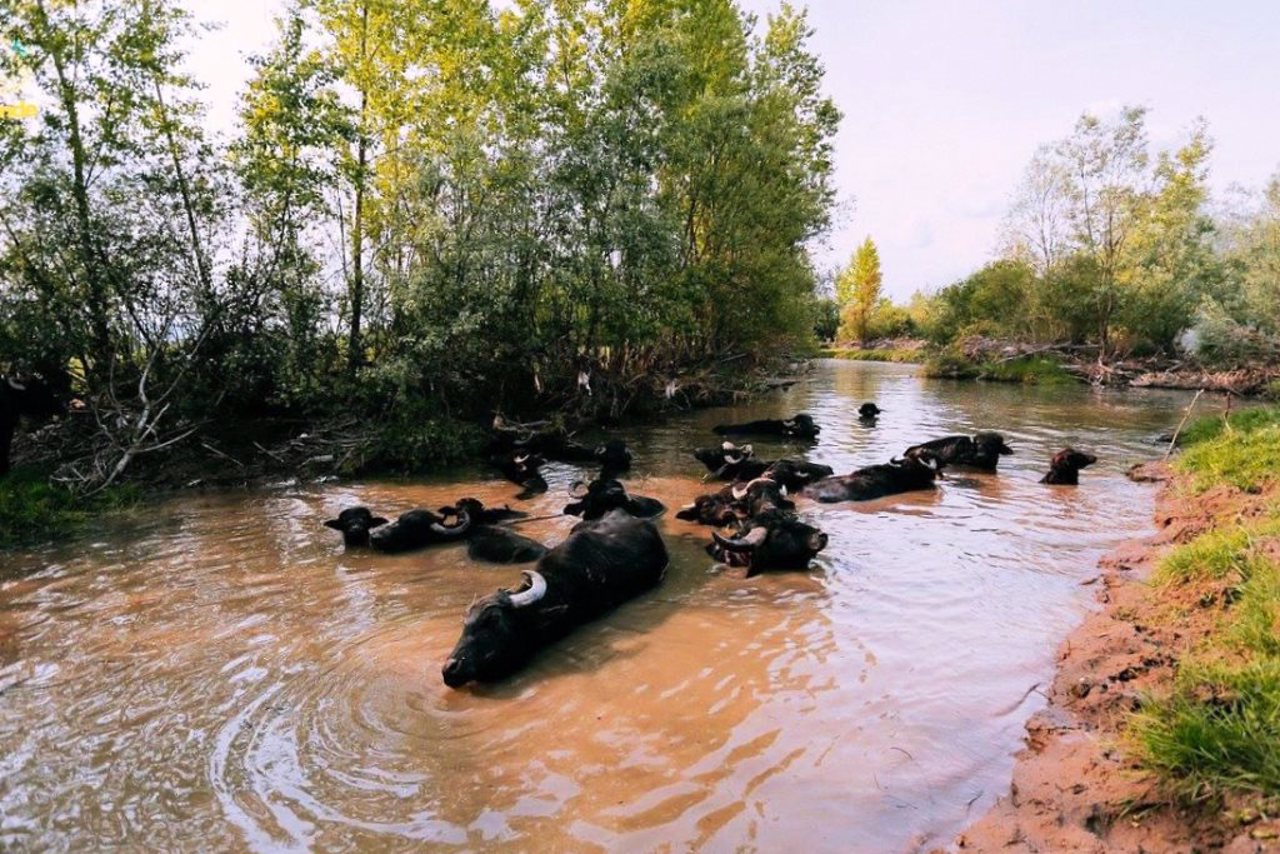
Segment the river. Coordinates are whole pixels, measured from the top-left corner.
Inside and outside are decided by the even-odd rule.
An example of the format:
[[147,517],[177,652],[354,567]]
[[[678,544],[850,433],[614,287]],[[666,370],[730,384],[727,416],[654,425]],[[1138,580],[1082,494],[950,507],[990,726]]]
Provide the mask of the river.
[[[859,504],[799,506],[831,539],[809,571],[744,577],[705,556],[710,531],[666,516],[659,523],[673,557],[664,585],[544,652],[520,675],[498,685],[449,691],[438,674],[473,599],[519,579],[519,568],[474,565],[457,545],[397,557],[344,552],[339,536],[320,523],[357,502],[388,516],[473,495],[488,503],[510,502],[518,488],[478,469],[427,480],[310,484],[182,496],[109,521],[78,541],[0,555],[0,849],[77,851],[113,845],[145,850],[408,850],[420,847],[565,851],[731,850],[894,851],[941,845],[1006,791],[1026,719],[1043,704],[1057,646],[1090,606],[1098,556],[1149,527],[1154,491],[1123,477],[1130,463],[1158,454],[1150,439],[1175,425],[1190,397],[1182,393],[921,380],[912,366],[821,361],[808,381],[750,404],[689,414],[662,425],[621,431],[637,456],[628,489],[677,507],[708,488],[689,449],[712,444],[714,423],[810,412],[825,429],[812,449],[755,441],[760,456],[801,452],[844,473],[936,436],[995,428],[1015,450],[996,475],[955,474],[935,492]],[[1039,485],[1049,455],[1069,443],[1099,456],[1076,488]],[[557,513],[579,469],[551,464],[548,494],[517,505],[537,515]],[[523,533],[558,542],[575,520],[567,517],[525,524]],[[873,428],[858,424],[856,407],[869,399],[886,411]]]

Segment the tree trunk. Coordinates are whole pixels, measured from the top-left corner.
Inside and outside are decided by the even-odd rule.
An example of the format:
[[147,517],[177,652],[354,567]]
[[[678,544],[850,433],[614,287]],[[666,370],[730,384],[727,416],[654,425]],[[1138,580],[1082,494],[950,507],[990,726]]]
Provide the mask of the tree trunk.
[[76,213],[77,249],[86,287],[86,306],[89,312],[91,365],[86,366],[86,378],[94,385],[105,383],[111,372],[112,350],[109,321],[109,301],[104,274],[107,265],[98,258],[93,238],[86,166],[87,159],[74,87],[66,75],[65,58],[59,50],[53,50],[50,55],[58,79],[59,99],[67,116],[68,139],[72,154],[73,180],[72,190]]

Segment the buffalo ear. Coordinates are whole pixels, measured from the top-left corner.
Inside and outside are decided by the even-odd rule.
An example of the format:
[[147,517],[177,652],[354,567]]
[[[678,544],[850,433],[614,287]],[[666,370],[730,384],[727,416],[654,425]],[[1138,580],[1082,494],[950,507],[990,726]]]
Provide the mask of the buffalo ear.
[[378,527],[389,523],[388,519],[381,517],[373,517],[370,521],[368,528]]
[[333,529],[341,531],[343,530],[343,524],[337,519],[332,519],[324,522],[324,526]]

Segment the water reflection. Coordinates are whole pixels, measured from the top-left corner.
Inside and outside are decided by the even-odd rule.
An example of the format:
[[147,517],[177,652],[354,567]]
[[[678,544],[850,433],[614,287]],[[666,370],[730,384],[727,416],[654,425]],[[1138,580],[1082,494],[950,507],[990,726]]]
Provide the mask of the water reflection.
[[[1004,791],[1024,721],[1041,699],[1030,687],[1049,678],[1054,648],[1088,605],[1087,579],[1100,552],[1147,525],[1152,492],[1122,478],[1127,464],[1152,452],[1147,439],[1176,422],[1186,395],[921,381],[905,366],[822,363],[812,380],[762,402],[701,413],[627,435],[638,459],[627,488],[677,506],[707,488],[688,450],[710,441],[712,424],[809,411],[825,428],[816,446],[754,441],[761,456],[797,453],[847,472],[939,435],[999,429],[1018,453],[1002,460],[1000,475],[954,476],[937,491],[861,504],[800,507],[832,540],[810,572],[743,577],[705,557],[706,531],[668,516],[661,523],[674,559],[665,585],[563,642],[506,684],[458,692],[445,689],[438,674],[470,601],[516,579],[519,570],[471,564],[460,546],[398,556],[348,553],[321,521],[357,501],[389,514],[415,506],[438,507],[468,493],[488,503],[510,502],[516,488],[474,471],[463,482],[346,484],[181,498],[104,529],[95,541],[7,556],[0,586],[0,847],[26,849],[245,847],[262,850],[435,845],[530,850],[791,848],[800,840],[816,850],[895,850],[952,833]],[[1052,452],[1070,442],[1099,454],[1077,490],[1036,484]],[[578,469],[554,464],[546,469],[551,492],[521,506],[535,515],[556,513]],[[533,521],[522,532],[558,542],[574,519]],[[859,424],[855,409],[867,399],[886,410],[873,428]]]

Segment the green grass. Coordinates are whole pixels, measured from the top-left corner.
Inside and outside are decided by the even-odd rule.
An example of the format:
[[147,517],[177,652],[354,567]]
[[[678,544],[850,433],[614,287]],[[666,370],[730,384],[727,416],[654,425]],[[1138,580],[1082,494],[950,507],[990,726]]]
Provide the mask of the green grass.
[[836,348],[825,348],[820,352],[823,357],[847,360],[902,363],[918,363],[922,361],[923,356],[920,350]]
[[1228,418],[1213,416],[1198,419],[1186,427],[1179,436],[1179,446],[1188,447],[1218,438],[1230,428],[1231,432],[1252,432],[1263,427],[1280,424],[1280,407],[1261,407],[1237,411]]
[[1259,538],[1280,536],[1280,520],[1271,520],[1251,527],[1235,526],[1208,532],[1166,554],[1158,563],[1153,580],[1159,585],[1173,584],[1212,579],[1216,580],[1226,578],[1233,574],[1242,579],[1249,578],[1254,562],[1259,558],[1253,547]]
[[1032,356],[980,366],[979,378],[997,381],[1044,385],[1054,385],[1073,384],[1077,381],[1064,369],[1060,363],[1050,358]]
[[106,512],[123,509],[136,503],[139,495],[136,488],[128,486],[114,487],[88,499],[76,495],[63,486],[49,482],[48,472],[27,468],[18,468],[0,480],[0,548],[11,548],[47,539],[70,532]]
[[1280,658],[1263,656],[1242,664],[1211,662],[1183,664],[1170,696],[1147,703],[1131,722],[1146,765],[1158,771],[1175,794],[1196,800],[1233,790],[1273,794],[1280,791]]
[[1246,582],[1240,587],[1234,622],[1230,629],[1231,640],[1238,646],[1255,654],[1280,661],[1280,568],[1274,562],[1259,558],[1252,566]]
[[[1210,596],[1200,604],[1220,606],[1223,612],[1209,635],[1181,661],[1173,686],[1164,695],[1146,697],[1141,711],[1130,720],[1130,731],[1144,765],[1158,772],[1173,795],[1190,800],[1218,798],[1232,791],[1280,796],[1280,565],[1274,557],[1280,536],[1280,509],[1272,504],[1261,518],[1208,532],[1168,553],[1159,563],[1153,578],[1157,590],[1177,585],[1226,583],[1229,596]],[[1271,481],[1280,459],[1280,425],[1276,410],[1253,410],[1236,414],[1228,424],[1220,418],[1194,424],[1189,445],[1177,464],[1190,478],[1194,492],[1225,483],[1256,490]]]
[[925,376],[935,378],[980,379],[1001,382],[1046,385],[1074,384],[1076,380],[1057,360],[1042,356],[1028,356],[1003,361],[975,362],[952,350],[944,350],[932,354],[925,363]]
[[1256,416],[1248,427],[1224,429],[1213,438],[1199,438],[1184,451],[1175,464],[1178,469],[1190,475],[1192,492],[1200,493],[1220,484],[1229,484],[1244,491],[1255,492],[1280,477],[1280,424],[1263,422],[1263,416]]

